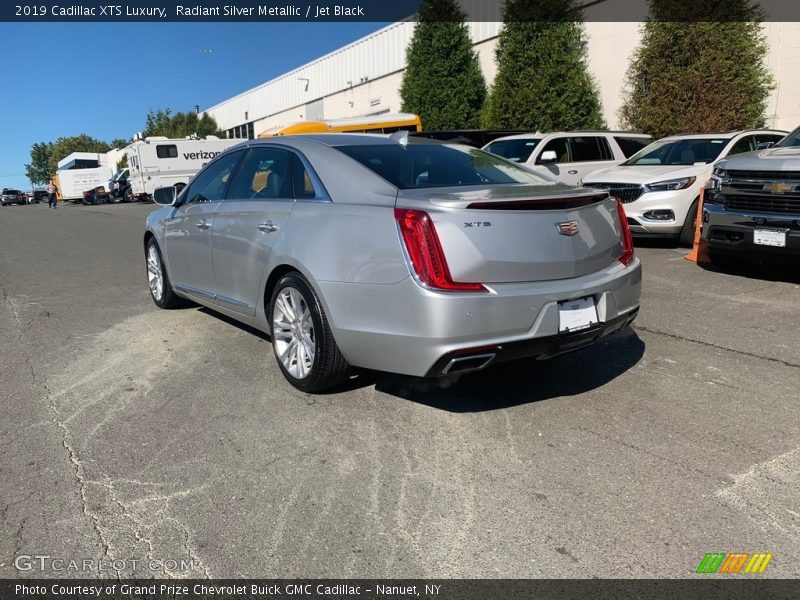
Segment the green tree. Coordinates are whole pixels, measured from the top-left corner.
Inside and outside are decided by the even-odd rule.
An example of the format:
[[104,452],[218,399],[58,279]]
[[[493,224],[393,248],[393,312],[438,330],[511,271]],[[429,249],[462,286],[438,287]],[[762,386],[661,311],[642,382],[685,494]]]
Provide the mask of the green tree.
[[52,143],[48,142],[42,142],[38,143],[34,143],[30,150],[31,162],[25,165],[25,170],[27,178],[35,185],[43,185],[50,181],[55,172],[50,170],[50,157],[52,150]]
[[536,130],[543,131],[585,129],[605,128],[597,87],[588,70],[586,62],[586,45],[580,11],[574,5],[573,0],[550,0],[543,2],[528,0],[507,0],[504,10],[504,27],[500,34],[496,51],[498,71],[484,110],[482,122],[487,128]]
[[214,119],[205,113],[200,117],[193,111],[173,113],[170,109],[151,109],[146,116],[145,129],[143,133],[144,137],[159,136],[174,138],[180,138],[195,134],[201,137],[211,135],[224,136]]
[[74,152],[83,152],[104,153],[111,149],[108,143],[93,138],[85,134],[76,136],[64,137],[59,138],[56,142],[51,145],[48,160],[48,169],[50,174],[55,174],[58,162],[69,155]]
[[128,167],[128,159],[127,154],[123,154],[120,160],[118,160],[115,166],[116,166],[116,170],[120,170]]
[[642,41],[633,58],[627,73],[626,99],[620,112],[621,120],[625,126],[646,132],[657,138],[677,133],[722,131],[763,127],[767,100],[773,85],[773,78],[763,62],[768,47],[759,23],[764,15],[747,0],[719,0],[715,3],[677,3],[672,0],[650,0],[650,19],[643,26]]
[[464,22],[465,15],[454,0],[423,0],[418,11],[418,21],[407,52],[407,64],[400,91],[403,111],[418,114],[425,128],[431,130],[474,128],[479,125],[480,112],[486,97],[486,86],[468,30]]
[[113,140],[108,144],[114,149],[121,149],[127,147],[131,143],[130,140],[122,138],[117,138]]

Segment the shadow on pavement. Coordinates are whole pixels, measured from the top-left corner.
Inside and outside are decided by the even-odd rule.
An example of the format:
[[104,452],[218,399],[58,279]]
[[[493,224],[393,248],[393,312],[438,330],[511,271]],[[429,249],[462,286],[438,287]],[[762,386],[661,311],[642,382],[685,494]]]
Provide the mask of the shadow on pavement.
[[800,273],[797,268],[797,258],[792,265],[792,258],[782,257],[771,260],[765,259],[761,261],[747,260],[738,260],[734,258],[722,260],[717,259],[716,263],[705,262],[697,264],[706,271],[744,277],[756,280],[796,284],[800,284]]
[[480,372],[464,375],[457,379],[424,379],[388,374],[377,374],[375,384],[376,390],[439,409],[458,413],[490,411],[559,397],[579,395],[603,386],[624,373],[640,361],[646,346],[633,330],[628,329],[587,348],[544,361],[530,360],[504,363]]
[[[605,385],[637,364],[644,354],[645,343],[629,328],[587,348],[544,361],[526,360],[503,363],[479,372],[452,377],[426,379],[388,373],[358,369],[347,382],[320,395],[328,395],[344,393],[374,385],[377,391],[443,410],[454,412],[477,412],[493,410],[565,396],[579,395]],[[201,306],[198,310],[269,342],[269,335],[206,307]]]

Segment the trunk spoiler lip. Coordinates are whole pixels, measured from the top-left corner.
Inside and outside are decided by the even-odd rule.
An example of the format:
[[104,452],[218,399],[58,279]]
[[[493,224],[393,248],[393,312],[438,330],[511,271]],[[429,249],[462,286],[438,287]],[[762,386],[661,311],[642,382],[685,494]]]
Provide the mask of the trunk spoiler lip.
[[496,210],[558,210],[580,208],[601,203],[611,198],[608,192],[595,193],[588,194],[557,195],[537,198],[524,197],[516,199],[480,201],[468,203],[465,207],[467,209]]
[[556,183],[553,187],[521,185],[489,186],[471,186],[459,189],[452,187],[442,189],[432,188],[420,188],[413,190],[399,190],[396,199],[396,206],[401,206],[408,202],[413,206],[420,202],[438,207],[451,209],[520,210],[544,210],[546,204],[561,209],[570,207],[585,206],[598,203],[610,197],[607,191],[594,188],[576,187]]

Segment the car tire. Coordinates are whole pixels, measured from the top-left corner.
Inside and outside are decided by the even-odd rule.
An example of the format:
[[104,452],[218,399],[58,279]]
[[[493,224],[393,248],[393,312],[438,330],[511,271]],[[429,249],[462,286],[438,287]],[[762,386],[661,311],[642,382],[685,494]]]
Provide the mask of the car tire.
[[684,223],[679,235],[679,242],[681,246],[688,247],[692,247],[694,242],[696,221],[696,216],[699,199],[695,199],[690,208],[685,219]]
[[[339,349],[332,334],[327,316],[317,296],[305,278],[297,272],[291,272],[282,277],[274,288],[270,302],[268,316],[273,349],[277,363],[285,378],[296,388],[305,392],[317,392],[339,385],[347,379],[351,368]],[[307,351],[313,347],[313,356],[309,358]],[[292,314],[296,315],[295,308],[302,313],[292,319]]]
[[134,200],[132,189],[130,187],[125,190],[124,195],[124,201],[127,202],[133,202]]
[[[154,238],[150,238],[147,243],[145,253],[148,282],[151,297],[156,305],[160,308],[165,309],[169,309],[178,308],[185,305],[185,301],[175,294],[165,266],[161,252],[157,242]],[[158,285],[155,284],[154,278],[160,278],[160,294]]]

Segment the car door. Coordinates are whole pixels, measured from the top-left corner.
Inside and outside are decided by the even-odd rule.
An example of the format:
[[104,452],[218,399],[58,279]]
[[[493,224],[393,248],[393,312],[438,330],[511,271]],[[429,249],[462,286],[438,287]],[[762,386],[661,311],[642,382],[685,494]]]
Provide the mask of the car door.
[[192,182],[181,194],[179,204],[165,223],[165,243],[169,273],[174,286],[180,291],[213,300],[216,294],[214,275],[212,266],[211,241],[214,224],[214,214],[225,195],[235,170],[243,155],[244,151],[235,151],[221,156],[198,174]]
[[231,191],[216,213],[212,245],[213,262],[217,288],[217,301],[226,308],[250,316],[255,314],[257,304],[261,301],[261,282],[271,249],[280,237],[294,204],[293,183],[293,172],[304,167],[298,156],[287,149],[273,146],[257,146],[250,149],[244,159]]
[[575,186],[579,180],[597,170],[617,164],[612,151],[605,136],[595,135],[581,135],[568,137],[569,149],[569,162],[561,166],[566,173],[562,173],[561,181]]
[[[552,137],[535,149],[528,161],[532,170],[547,176],[554,177],[559,180],[562,180],[562,175],[566,177],[566,170],[564,167],[570,162],[569,155],[569,150],[567,137]],[[542,162],[542,157],[544,153],[549,151],[555,152],[556,158],[556,163],[546,163]]]

